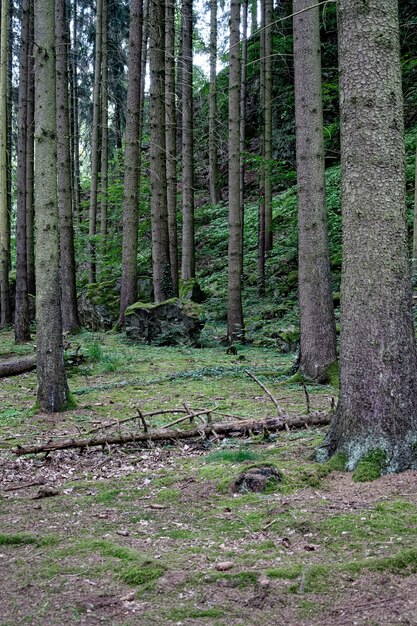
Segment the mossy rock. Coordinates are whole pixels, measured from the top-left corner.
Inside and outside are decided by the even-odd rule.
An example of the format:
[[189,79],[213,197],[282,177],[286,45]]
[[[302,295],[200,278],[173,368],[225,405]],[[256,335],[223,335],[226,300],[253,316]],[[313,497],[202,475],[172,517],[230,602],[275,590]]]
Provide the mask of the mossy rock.
[[233,492],[238,492],[242,493],[251,492],[265,492],[272,491],[282,479],[281,475],[273,465],[264,464],[250,467],[239,475],[237,479],[233,481],[231,488]]
[[298,326],[292,325],[288,327],[281,329],[278,334],[279,342],[281,350],[286,353],[293,352],[296,350],[300,339],[300,331]]
[[180,280],[179,289],[179,295],[182,300],[189,300],[199,304],[207,300],[208,295],[200,286],[196,279],[190,279],[188,280]]
[[89,329],[93,331],[107,330],[111,329],[117,318],[119,307],[119,295],[114,281],[104,281],[100,283],[89,284],[81,293],[78,298],[78,309],[81,326]]
[[204,322],[202,306],[196,303],[175,298],[172,298],[160,303],[148,303],[138,302],[130,306],[126,311],[126,333],[129,338],[140,343],[147,343],[155,345],[197,345]]

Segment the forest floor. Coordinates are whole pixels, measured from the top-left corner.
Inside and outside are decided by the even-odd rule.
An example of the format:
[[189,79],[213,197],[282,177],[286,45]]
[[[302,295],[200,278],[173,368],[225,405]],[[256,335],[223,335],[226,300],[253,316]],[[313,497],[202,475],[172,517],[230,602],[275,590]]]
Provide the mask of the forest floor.
[[[262,438],[187,441],[143,448],[135,444],[53,452],[48,455],[14,456],[13,446],[74,436],[115,420],[134,416],[138,408],[144,411],[181,407],[183,402],[194,409],[214,407],[225,413],[254,419],[277,415],[268,395],[243,372],[249,368],[271,390],[289,415],[306,415],[305,393],[301,386],[285,382],[293,358],[269,349],[244,346],[231,356],[220,346],[205,349],[144,347],[130,344],[120,335],[84,333],[74,338],[69,353],[80,343],[85,362],[68,368],[69,382],[77,406],[62,414],[47,415],[35,411],[36,379],[35,372],[0,380],[0,623],[4,626],[81,624],[146,625],[296,625],[301,626],[417,624],[417,472],[386,476],[370,483],[355,483],[349,473],[333,471],[314,462],[314,451],[324,435],[323,429],[296,430]],[[266,493],[232,493],[231,484],[246,467],[263,462],[274,465],[283,479]],[[312,411],[328,411],[336,391],[331,387],[308,386]],[[0,333],[0,355],[33,353],[33,345],[15,346],[10,331]],[[153,425],[160,426],[176,418],[172,415],[156,416]],[[43,497],[48,486],[55,496]]]

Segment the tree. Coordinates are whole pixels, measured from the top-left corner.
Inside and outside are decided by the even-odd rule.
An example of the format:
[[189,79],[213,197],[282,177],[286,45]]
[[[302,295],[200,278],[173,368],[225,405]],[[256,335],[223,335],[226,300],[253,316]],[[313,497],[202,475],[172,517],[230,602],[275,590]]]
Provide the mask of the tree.
[[140,119],[141,97],[142,43],[143,21],[142,8],[142,0],[132,0],[130,7],[130,20],[129,43],[127,109],[126,114],[126,137],[124,181],[123,216],[122,276],[119,322],[124,324],[124,315],[127,307],[134,303],[137,299],[137,264],[139,189],[140,167],[140,148],[141,126]]
[[264,225],[265,247],[265,253],[269,252],[272,248],[272,27],[273,5],[272,0],[264,0],[265,22],[265,39],[264,52],[265,56],[264,65],[264,114],[263,118],[264,126],[264,133],[263,154],[264,166],[263,170],[264,180],[264,201],[265,221]]
[[181,274],[182,280],[187,280],[195,277],[195,253],[194,230],[194,170],[193,147],[193,29],[192,0],[182,0],[182,18],[183,22],[182,33],[182,151],[182,194],[183,218],[182,241],[182,257]]
[[309,378],[327,383],[330,367],[337,361],[336,346],[336,333],[332,295],[327,226],[324,161],[323,117],[321,87],[320,20],[318,6],[311,8],[311,0],[293,0],[294,65],[298,205],[298,292],[300,311],[300,372]]
[[10,263],[8,197],[8,162],[7,139],[8,135],[7,128],[7,87],[8,65],[8,0],[2,0],[1,7],[0,48],[0,315],[0,328],[8,325],[11,321],[11,314],[9,292],[9,267]]
[[218,143],[217,138],[218,134],[217,123],[217,12],[217,0],[210,0],[210,77],[209,100],[209,135],[208,139],[209,143],[209,176],[210,200],[212,204],[216,204],[220,199],[219,179],[218,168]]
[[239,0],[231,0],[229,54],[229,131],[228,135],[229,151],[229,168],[228,172],[229,194],[229,210],[228,225],[229,231],[228,254],[228,298],[227,321],[227,333],[229,342],[242,341],[244,335],[241,279],[243,249],[242,234],[242,224],[240,206],[240,80],[241,76],[240,59],[240,5]]
[[165,124],[165,89],[164,85],[165,75],[164,55],[165,51],[165,32],[164,28],[165,16],[165,0],[149,0],[149,19],[150,23],[149,38],[150,92],[150,148],[149,152],[150,162],[151,210],[152,234],[152,257],[154,296],[157,303],[172,297],[173,293],[169,251],[168,220],[166,186],[166,147]]
[[55,55],[55,0],[35,0],[35,80],[39,87],[36,91],[35,106],[35,206],[36,234],[37,334],[36,338],[37,356],[37,376],[38,384],[37,397],[40,409],[50,413],[65,409],[69,395],[64,366],[60,299],[59,246],[57,191],[56,140],[56,78]]
[[30,340],[29,304],[28,295],[26,225],[27,221],[26,200],[26,193],[27,143],[27,94],[28,88],[30,11],[28,0],[24,0],[22,4],[21,29],[21,44],[19,60],[19,84],[18,107],[18,135],[17,158],[17,173],[16,226],[16,281],[15,342],[20,343]]
[[63,330],[69,332],[75,332],[79,327],[77,302],[73,223],[70,135],[68,73],[68,30],[65,0],[55,0],[56,12],[56,97],[57,125],[57,185],[59,217],[60,264],[61,286],[61,303]]
[[[248,12],[249,3],[248,0],[244,0],[242,6],[242,41],[241,46],[242,50],[241,55],[241,76],[240,99],[240,204],[242,227],[242,240],[243,242],[244,224],[244,211],[245,189],[245,157],[244,153],[245,149],[246,123],[246,94],[247,52],[248,45],[247,34]],[[242,260],[243,262],[243,253]]]
[[108,88],[109,84],[108,69],[108,5],[107,0],[102,0],[102,42],[101,95],[100,99],[101,135],[101,165],[100,170],[101,174],[100,179],[100,231],[102,239],[103,252],[106,247],[106,239],[108,226],[107,209],[108,201],[107,197],[108,191],[108,157],[109,151],[108,138],[109,134],[108,129]]
[[29,2],[30,14],[29,46],[28,67],[28,74],[27,97],[26,101],[27,109],[27,125],[26,170],[26,214],[27,212],[26,227],[27,257],[27,273],[28,291],[31,296],[35,296],[36,291],[35,276],[35,256],[34,249],[35,245],[34,236],[34,57],[33,53],[34,43],[34,19],[33,2]]
[[340,109],[342,154],[343,270],[341,300],[340,397],[338,407],[320,454],[323,458],[340,451],[347,456],[347,466],[351,469],[368,453],[378,449],[383,456],[383,472],[397,472],[417,465],[417,356],[412,314],[411,288],[407,244],[402,94],[399,49],[398,5],[396,0],[369,0],[365,3],[354,0],[340,0],[339,9]]

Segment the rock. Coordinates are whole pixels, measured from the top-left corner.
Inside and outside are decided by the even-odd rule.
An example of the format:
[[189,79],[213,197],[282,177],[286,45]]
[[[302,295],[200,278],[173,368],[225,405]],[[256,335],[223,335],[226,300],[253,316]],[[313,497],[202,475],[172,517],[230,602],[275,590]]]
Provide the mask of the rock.
[[237,492],[263,492],[273,487],[283,479],[276,468],[270,465],[261,465],[259,466],[253,466],[242,472],[238,478],[231,484],[232,491]]
[[193,302],[174,298],[157,304],[151,304],[139,302],[129,307],[126,311],[125,317],[126,321],[126,333],[129,338],[138,342],[159,345],[197,345],[204,322],[202,318],[202,306]]
[[56,496],[60,494],[59,490],[51,486],[45,485],[39,489],[37,494],[33,497],[34,500],[39,499]]
[[202,290],[196,279],[189,279],[184,281],[182,280],[180,281],[179,290],[179,294],[181,299],[186,300],[190,300],[196,303],[201,303],[208,299],[208,294]]
[[226,562],[221,562],[216,564],[215,567],[216,570],[221,571],[226,571],[232,569],[234,565],[234,563],[230,561],[224,561]]
[[106,304],[99,304],[94,302],[90,297],[87,292],[82,292],[78,299],[78,309],[81,327],[82,326],[94,331],[107,330],[111,329],[115,320]]

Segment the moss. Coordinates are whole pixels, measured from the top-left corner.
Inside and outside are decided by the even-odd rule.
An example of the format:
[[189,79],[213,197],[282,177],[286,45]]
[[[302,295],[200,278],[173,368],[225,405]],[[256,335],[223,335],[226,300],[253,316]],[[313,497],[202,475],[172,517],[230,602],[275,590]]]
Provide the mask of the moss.
[[126,567],[120,571],[120,577],[125,583],[134,586],[140,586],[155,580],[163,576],[166,570],[164,566],[161,564],[150,561],[144,561],[143,563]]
[[199,609],[195,607],[186,607],[182,608],[177,608],[170,610],[167,616],[169,620],[173,621],[180,620],[204,618],[213,618],[222,617],[225,615],[225,611],[223,609],[217,608]]
[[348,461],[347,457],[344,453],[340,453],[340,452],[335,454],[327,461],[323,467],[327,469],[329,472],[334,471],[346,471],[347,461]]
[[133,304],[126,309],[125,316],[126,317],[132,314],[137,310],[141,309],[152,310],[160,307],[166,305],[172,305],[179,304],[181,301],[177,298],[174,297],[159,303],[140,302],[140,301]]
[[268,577],[289,580],[295,580],[301,575],[302,571],[302,566],[298,564],[291,566],[285,566],[278,568],[268,569],[266,573],[267,573]]
[[355,482],[369,482],[378,479],[381,475],[383,467],[386,461],[386,455],[384,451],[377,449],[372,451],[360,460],[357,464],[353,472],[352,477]]
[[325,371],[322,375],[320,382],[324,383],[328,383],[336,389],[338,389],[340,381],[339,370],[339,364],[336,360],[336,362],[330,365]]
[[26,534],[8,534],[0,533],[0,545],[16,545],[14,546],[33,544],[38,542],[37,538],[33,536]]

